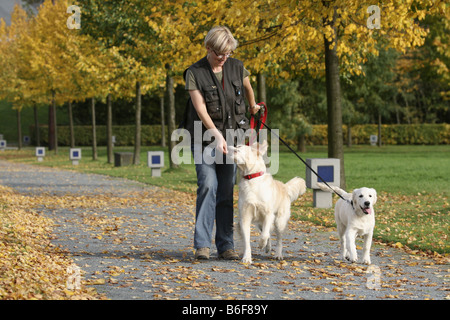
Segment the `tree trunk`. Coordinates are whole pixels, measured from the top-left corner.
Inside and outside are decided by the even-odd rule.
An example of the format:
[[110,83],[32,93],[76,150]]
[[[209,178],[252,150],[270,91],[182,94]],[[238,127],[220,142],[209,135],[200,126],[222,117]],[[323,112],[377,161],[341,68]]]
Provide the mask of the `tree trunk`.
[[352,127],[350,123],[347,126],[347,147],[351,148],[352,146],[352,131],[351,129]]
[[93,160],[97,160],[97,151],[96,132],[96,127],[95,108],[95,98],[91,98],[91,103],[92,123],[92,158]]
[[75,148],[75,137],[74,132],[73,117],[72,106],[72,102],[69,102],[68,105],[69,120],[70,138],[70,146],[71,148]]
[[57,130],[56,115],[56,107],[55,94],[53,91],[52,95],[52,99],[51,104],[49,107],[49,114],[48,127],[49,125],[48,136],[49,150],[54,150],[55,154],[59,153],[58,152]]
[[164,94],[160,97],[160,101],[161,119],[161,145],[162,147],[166,147],[166,143],[165,128],[165,124],[164,99]]
[[54,134],[55,136],[53,121],[53,115],[54,111],[53,109],[52,102],[49,106],[48,111],[48,147],[49,151],[54,149],[54,144],[55,146],[54,139]]
[[41,146],[40,131],[39,125],[38,112],[37,107],[35,104],[33,108],[34,110],[34,115],[35,127],[36,141],[36,145],[37,147]]
[[48,114],[48,147],[49,151],[54,149],[56,154],[55,145],[56,147],[55,140],[55,133],[56,135],[55,128],[55,114],[54,99],[54,95],[53,93],[51,104],[49,105]]
[[168,124],[169,150],[170,168],[177,168],[178,166],[173,162],[171,156],[172,150],[175,146],[175,142],[170,139],[172,133],[175,129],[175,108],[174,85],[174,80],[171,74],[171,70],[170,66],[166,66],[168,70],[167,69],[166,87],[168,98]]
[[136,110],[135,114],[136,118],[135,129],[135,144],[134,149],[133,164],[137,166],[140,162],[140,158],[141,136],[141,92],[140,83],[138,80],[136,83]]
[[260,73],[258,73],[257,78],[257,97],[260,103],[261,102],[266,102],[267,104],[266,97],[266,91],[265,78],[264,74]]
[[53,118],[54,136],[54,145],[55,155],[58,154],[58,141],[57,122],[57,118],[56,105],[55,94],[54,92],[52,102],[53,114]]
[[111,94],[108,94],[107,99],[107,162],[109,163],[113,163],[113,155],[112,134],[112,107]]
[[18,142],[18,149],[21,150],[22,148],[22,136],[21,119],[21,111],[18,107],[17,112],[17,124]]
[[343,139],[342,118],[341,92],[339,74],[339,63],[336,50],[337,44],[337,34],[335,25],[336,17],[336,8],[334,11],[333,21],[329,22],[334,32],[334,42],[331,42],[324,36],[325,52],[326,82],[327,98],[328,124],[328,157],[340,159],[341,170],[340,175],[340,185],[344,190],[346,186],[344,164]]
[[381,147],[382,145],[382,132],[381,128],[382,122],[381,113],[379,110],[378,115],[378,147]]
[[300,153],[304,153],[306,152],[306,148],[305,135],[301,134],[303,135],[298,136],[297,141],[297,149]]

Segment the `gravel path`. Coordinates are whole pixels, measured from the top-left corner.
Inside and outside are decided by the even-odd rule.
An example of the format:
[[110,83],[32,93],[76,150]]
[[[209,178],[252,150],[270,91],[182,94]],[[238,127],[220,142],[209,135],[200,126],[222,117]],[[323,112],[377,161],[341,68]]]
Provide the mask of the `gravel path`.
[[377,243],[371,249],[372,266],[346,263],[339,259],[339,244],[336,231],[332,229],[322,229],[291,220],[286,237],[284,251],[285,260],[280,262],[257,250],[256,233],[253,233],[254,264],[249,266],[239,262],[218,260],[215,253],[210,261],[200,262],[193,260],[194,196],[141,184],[127,180],[0,161],[0,184],[9,186],[26,196],[36,197],[40,204],[35,210],[55,220],[54,243],[65,249],[81,269],[85,280],[110,299],[140,299],[223,300],[228,299],[249,300],[262,300],[298,299],[450,299],[449,265],[419,254],[408,254],[401,250]]

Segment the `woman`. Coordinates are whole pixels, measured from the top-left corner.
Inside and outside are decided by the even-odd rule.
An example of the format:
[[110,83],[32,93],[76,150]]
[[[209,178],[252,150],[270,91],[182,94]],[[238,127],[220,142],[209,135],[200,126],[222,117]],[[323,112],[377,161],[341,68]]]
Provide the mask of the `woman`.
[[[205,39],[206,56],[185,70],[186,90],[189,90],[190,99],[184,123],[194,140],[192,144],[197,174],[197,185],[196,218],[194,239],[195,259],[209,259],[214,221],[216,222],[216,233],[215,242],[220,259],[235,260],[240,259],[234,249],[233,232],[233,189],[236,167],[234,163],[227,163],[225,156],[228,151],[226,139],[226,130],[249,129],[249,122],[245,115],[246,109],[244,99],[245,95],[250,105],[250,112],[255,114],[260,108],[256,105],[253,90],[249,80],[249,72],[243,67],[243,63],[236,59],[230,58],[237,46],[237,42],[228,28],[221,26],[211,28]],[[210,142],[193,143],[201,140],[206,129],[215,139],[216,149],[205,148]],[[201,121],[202,127],[201,137],[194,138],[194,129],[195,121]],[[206,156],[217,161],[205,161]]]

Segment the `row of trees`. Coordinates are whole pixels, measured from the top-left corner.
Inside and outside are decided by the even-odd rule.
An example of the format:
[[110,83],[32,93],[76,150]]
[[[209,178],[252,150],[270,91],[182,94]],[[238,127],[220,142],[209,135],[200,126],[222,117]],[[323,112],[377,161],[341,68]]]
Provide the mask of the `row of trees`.
[[[329,134],[328,157],[340,158],[343,163],[342,121],[343,117],[341,79],[356,79],[370,74],[365,73],[367,60],[389,49],[405,54],[411,48],[423,45],[429,30],[422,22],[429,16],[443,21],[444,34],[449,27],[450,7],[443,1],[418,0],[386,1],[375,6],[366,1],[323,0],[289,1],[244,0],[239,2],[226,0],[190,2],[179,0],[161,2],[154,0],[80,0],[70,4],[65,0],[46,0],[39,8],[37,15],[29,16],[19,6],[13,12],[11,27],[0,22],[0,79],[5,85],[0,88],[0,98],[6,98],[18,109],[45,104],[49,106],[49,131],[53,139],[50,147],[56,148],[55,106],[89,99],[95,125],[95,99],[107,102],[109,116],[114,99],[127,99],[135,101],[136,126],[135,163],[139,161],[141,109],[141,95],[145,94],[162,96],[166,92],[169,118],[169,133],[175,129],[174,86],[183,82],[181,75],[184,69],[204,55],[203,38],[213,25],[228,25],[240,43],[236,55],[256,77],[259,100],[266,100],[264,82],[274,85],[306,75],[326,78],[326,94]],[[76,13],[67,10],[73,3],[80,8],[80,29],[71,28]],[[442,55],[448,59],[448,40],[436,37]],[[437,69],[449,79],[445,61],[435,61]],[[306,120],[303,114],[295,123],[300,127]],[[288,113],[293,117],[299,112],[293,105]],[[345,176],[342,169],[341,180],[345,187]]]

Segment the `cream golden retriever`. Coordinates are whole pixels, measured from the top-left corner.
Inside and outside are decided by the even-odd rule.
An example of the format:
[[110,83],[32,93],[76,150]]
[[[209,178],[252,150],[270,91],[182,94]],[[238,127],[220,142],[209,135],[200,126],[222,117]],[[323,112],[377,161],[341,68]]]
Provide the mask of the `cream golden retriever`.
[[230,156],[237,165],[242,176],[239,185],[239,194],[238,205],[240,217],[239,226],[239,230],[244,242],[244,250],[242,262],[252,264],[250,237],[250,233],[252,221],[256,224],[261,232],[259,243],[260,248],[268,253],[271,249],[270,234],[273,229],[276,232],[277,242],[275,254],[275,258],[280,260],[283,259],[282,252],[282,235],[286,228],[290,215],[290,204],[306,191],[305,181],[303,179],[296,177],[292,179],[285,184],[279,181],[274,180],[271,174],[267,172],[263,157],[267,150],[267,143],[265,140],[262,144],[256,143],[250,146],[243,145],[236,147],[228,147]]
[[340,199],[336,202],[335,209],[335,217],[338,233],[340,238],[342,254],[342,259],[357,262],[357,254],[355,241],[357,235],[364,236],[364,241],[362,263],[371,265],[370,251],[375,223],[375,212],[373,207],[377,200],[377,193],[375,189],[365,187],[353,190],[353,192],[349,193],[335,186],[331,186],[331,189],[323,183],[318,183],[319,188],[325,191],[331,192],[335,191],[346,200]]

